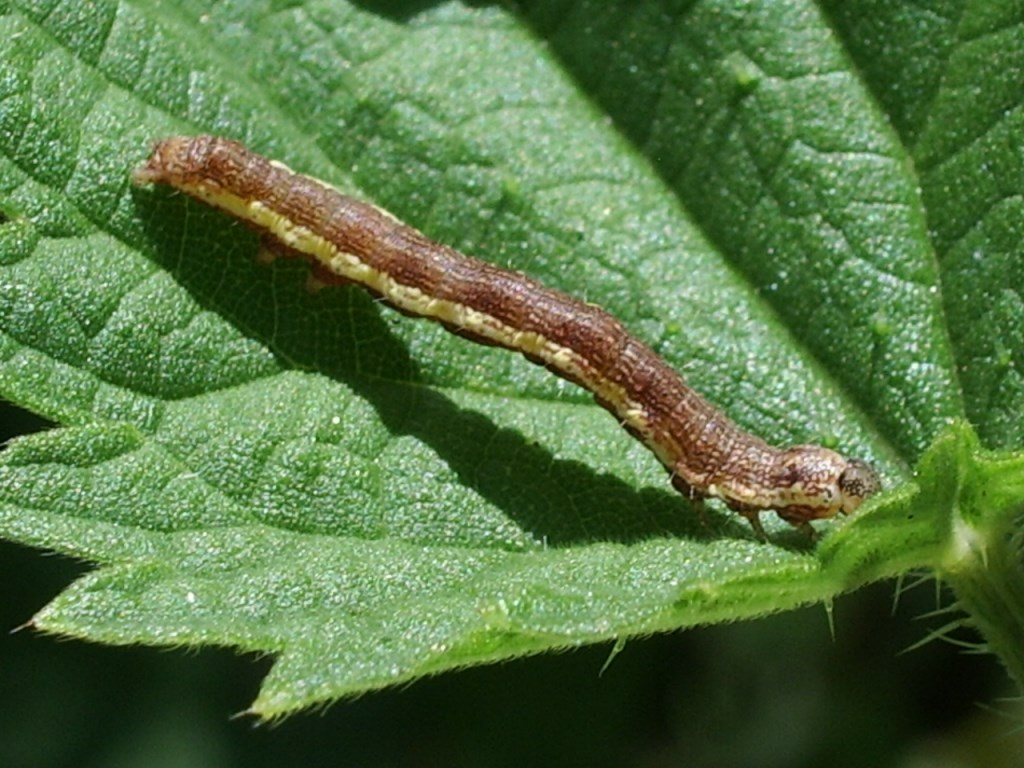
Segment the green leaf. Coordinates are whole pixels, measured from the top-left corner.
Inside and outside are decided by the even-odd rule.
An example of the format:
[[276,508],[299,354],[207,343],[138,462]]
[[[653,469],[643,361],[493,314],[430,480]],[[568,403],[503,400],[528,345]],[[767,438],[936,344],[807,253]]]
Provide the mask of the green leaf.
[[[969,8],[876,3],[522,3],[517,12],[448,3],[85,3],[0,1],[0,395],[63,425],[13,442],[0,456],[0,535],[98,564],[34,617],[38,629],[111,643],[216,644],[278,655],[252,711],[266,717],[459,666],[788,609],[915,568],[937,568],[1019,681],[1024,678],[1005,613],[1019,611],[1021,464],[1024,347],[1020,139],[1021,10],[1007,0]],[[302,264],[255,265],[256,237],[224,216],[168,191],[132,189],[128,176],[163,135],[217,132],[386,207],[434,238],[607,307],[744,427],[777,443],[822,442],[877,462],[890,489],[850,522],[826,522],[817,548],[776,520],[764,545],[735,516],[711,507],[703,520],[667,483],[661,466],[581,391],[512,354],[468,343],[431,324],[404,319],[353,287],[306,293]]]

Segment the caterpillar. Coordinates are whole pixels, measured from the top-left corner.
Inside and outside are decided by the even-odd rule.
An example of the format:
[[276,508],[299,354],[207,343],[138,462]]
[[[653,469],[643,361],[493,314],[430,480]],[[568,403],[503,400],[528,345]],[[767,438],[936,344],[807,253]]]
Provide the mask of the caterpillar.
[[667,467],[673,486],[691,500],[714,498],[748,519],[758,537],[766,538],[759,514],[772,509],[783,520],[814,535],[809,521],[851,513],[882,486],[871,464],[814,444],[778,448],[739,427],[687,384],[684,378],[605,310],[547,287],[532,278],[462,254],[429,238],[382,209],[344,194],[329,185],[255,153],[237,141],[210,135],[172,137],[157,142],[147,162],[132,173],[135,184],[166,184],[234,216],[261,232],[270,250],[307,259],[313,266],[313,274],[325,283],[356,283],[407,315],[432,319],[462,337],[515,351],[585,389]]

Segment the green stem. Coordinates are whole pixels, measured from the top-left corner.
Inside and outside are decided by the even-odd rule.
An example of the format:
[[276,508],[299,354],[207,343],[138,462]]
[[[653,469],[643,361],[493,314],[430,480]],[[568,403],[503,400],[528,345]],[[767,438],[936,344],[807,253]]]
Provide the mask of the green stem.
[[967,613],[972,623],[984,639],[986,648],[1000,658],[1019,687],[1024,690],[1024,531],[1021,524],[1024,519],[1024,458],[1020,454],[998,455],[978,451],[964,478],[949,546],[940,568],[942,576],[956,594],[958,607]]

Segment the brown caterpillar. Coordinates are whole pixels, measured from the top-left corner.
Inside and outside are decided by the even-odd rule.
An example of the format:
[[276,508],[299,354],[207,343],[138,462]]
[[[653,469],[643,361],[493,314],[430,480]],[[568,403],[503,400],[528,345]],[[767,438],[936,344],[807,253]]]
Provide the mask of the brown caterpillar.
[[527,276],[469,257],[436,242],[381,209],[343,194],[326,184],[258,155],[236,141],[213,136],[172,137],[157,143],[148,162],[133,173],[135,183],[164,183],[235,216],[262,232],[271,249],[310,260],[316,276],[328,283],[358,283],[404,313],[433,319],[463,337],[513,350],[586,389],[634,436],[650,448],[671,474],[672,484],[690,499],[717,498],[748,519],[759,536],[765,537],[758,515],[770,509],[792,525],[813,533],[808,521],[851,513],[869,496],[881,490],[880,480],[869,464],[814,444],[777,448],[744,431],[688,386],[683,378],[606,311],[544,286]]

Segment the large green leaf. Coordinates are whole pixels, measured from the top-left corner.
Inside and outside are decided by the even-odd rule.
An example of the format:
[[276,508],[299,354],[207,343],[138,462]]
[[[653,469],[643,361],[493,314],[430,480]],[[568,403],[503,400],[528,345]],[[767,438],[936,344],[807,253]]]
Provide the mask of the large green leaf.
[[[1020,592],[1019,542],[1011,527],[1024,502],[1021,456],[981,449],[1007,449],[1021,446],[1024,356],[1020,263],[1022,11],[1011,2],[932,8],[871,2],[523,3],[517,12],[452,4],[113,2],[0,2],[0,394],[64,425],[14,442],[0,457],[0,531],[9,539],[77,556],[99,565],[35,616],[39,629],[114,643],[217,644],[279,654],[253,710],[267,716],[461,665],[786,609],[917,567],[936,567],[954,586],[1019,680]],[[775,521],[764,545],[736,517],[712,508],[703,521],[669,485],[658,463],[582,392],[517,357],[400,317],[352,287],[307,294],[301,264],[255,265],[256,238],[221,215],[164,190],[133,190],[128,177],[156,137],[218,132],[384,206],[440,240],[608,307],[742,425],[778,443],[821,441],[877,462],[891,490],[847,525],[826,523],[819,547]]]

